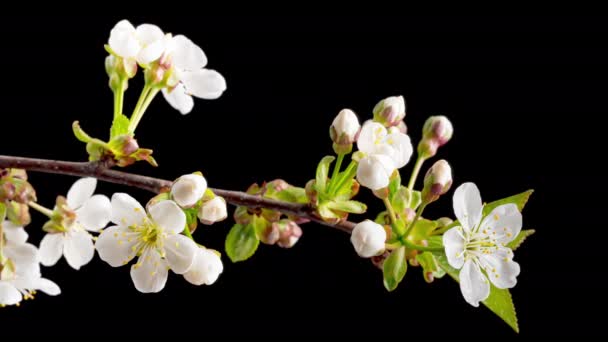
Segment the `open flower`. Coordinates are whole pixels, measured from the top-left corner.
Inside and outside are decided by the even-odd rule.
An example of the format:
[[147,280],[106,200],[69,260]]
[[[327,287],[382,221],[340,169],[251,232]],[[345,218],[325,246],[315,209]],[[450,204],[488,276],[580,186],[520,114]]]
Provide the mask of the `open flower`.
[[160,58],[165,49],[167,43],[171,36],[166,36],[161,29],[155,25],[149,24],[141,24],[136,28],[127,20],[120,20],[111,31],[108,44],[112,50],[116,55],[125,59],[134,59],[139,63],[144,65],[152,62]]
[[373,154],[365,157],[359,161],[357,172],[357,179],[360,184],[372,190],[376,190],[384,188],[388,186],[390,181],[390,178],[395,169],[393,161],[390,157],[378,154]]
[[162,90],[163,95],[169,104],[176,109],[182,114],[187,114],[192,110],[194,103],[192,96],[204,99],[217,99],[226,89],[226,82],[222,75],[214,70],[206,69],[207,58],[202,49],[185,36],[181,35],[177,35],[168,42],[163,56],[161,59],[161,65],[168,69],[172,69],[170,87]]
[[474,183],[465,183],[456,189],[453,200],[455,214],[461,225],[448,230],[443,237],[445,251],[449,264],[453,267],[460,270],[460,287],[465,300],[470,304],[476,307],[490,295],[490,280],[498,289],[513,288],[516,284],[516,278],[520,272],[520,265],[513,261],[513,251],[506,245],[520,233],[522,225],[522,216],[515,204],[505,204],[497,207],[486,216],[482,217],[483,206],[479,191]]
[[409,136],[400,132],[394,131],[390,134],[382,124],[368,120],[362,127],[357,143],[358,149],[368,155],[377,154],[388,156],[393,160],[394,164],[397,169],[401,168],[409,162],[413,152],[413,148]]
[[94,247],[91,234],[87,231],[98,232],[109,223],[111,206],[109,199],[103,195],[93,195],[98,181],[94,178],[83,178],[76,181],[68,192],[66,201],[54,210],[64,216],[60,224],[53,225],[54,231],[45,235],[40,244],[40,253],[41,263],[46,266],[54,266],[63,254],[71,267],[77,270],[82,266],[87,264],[94,257]]
[[169,268],[179,275],[188,271],[193,264],[195,255],[198,248],[195,242],[180,233],[184,230],[186,223],[186,216],[176,203],[170,200],[161,201],[150,206],[147,214],[143,207],[133,198],[127,194],[118,193],[113,195],[111,202],[112,206],[111,221],[117,225],[104,230],[100,235],[96,243],[96,248],[102,260],[114,267],[126,265],[135,257],[139,256],[137,263],[131,266],[131,276],[137,290],[145,293],[158,292],[164,288],[167,280]]
[[184,274],[184,278],[189,282],[195,285],[203,285],[201,284],[209,285],[213,284],[218,278],[223,271],[223,265],[220,256],[213,251],[203,248],[198,248],[192,265],[189,271]]

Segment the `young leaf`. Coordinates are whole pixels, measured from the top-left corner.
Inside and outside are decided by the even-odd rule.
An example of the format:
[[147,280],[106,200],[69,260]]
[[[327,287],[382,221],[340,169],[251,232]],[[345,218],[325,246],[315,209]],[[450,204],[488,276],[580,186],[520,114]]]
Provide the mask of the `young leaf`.
[[406,273],[408,264],[406,258],[406,250],[404,246],[402,246],[395,250],[394,250],[384,262],[383,266],[383,270],[384,286],[388,291],[392,291],[396,289],[398,285],[403,279]]
[[531,229],[527,229],[529,230],[523,230],[518,234],[516,238],[507,244],[507,247],[511,248],[512,250],[516,250],[527,238],[535,233],[535,230]]
[[111,139],[118,136],[123,135],[128,133],[129,120],[125,115],[121,114],[119,114],[119,115],[115,117],[112,124],[111,129],[110,139]]
[[[515,309],[509,289],[499,289],[491,285],[490,296],[485,300],[482,303],[498,316],[514,330],[514,331],[519,332],[518,322]],[[451,267],[447,261],[447,259],[444,254],[435,254],[436,259],[440,267],[455,280],[459,283],[459,271]]]
[[433,231],[437,226],[437,222],[422,218],[417,221],[412,229],[411,236],[413,241],[418,241],[428,239]]
[[350,200],[348,201],[330,201],[326,204],[328,208],[345,212],[350,213],[361,214],[366,212],[367,206],[363,203],[356,201]]
[[329,171],[329,168],[335,157],[331,156],[325,156],[319,163],[317,168],[316,175],[316,190],[321,193],[321,192],[325,192],[327,183],[327,179]]
[[501,205],[507,204],[511,203],[516,204],[520,212],[522,211],[529,198],[533,192],[533,190],[528,190],[528,191],[502,199],[485,204],[483,208],[483,216],[489,214],[492,210]]
[[232,262],[236,262],[243,261],[251,257],[255,252],[259,244],[259,240],[257,236],[253,225],[249,224],[247,225],[235,224],[231,229],[226,238],[225,245],[226,254],[228,255]]
[[401,186],[401,179],[400,174],[398,170],[395,170],[390,181],[389,186],[389,196],[391,196],[397,192],[400,188]]

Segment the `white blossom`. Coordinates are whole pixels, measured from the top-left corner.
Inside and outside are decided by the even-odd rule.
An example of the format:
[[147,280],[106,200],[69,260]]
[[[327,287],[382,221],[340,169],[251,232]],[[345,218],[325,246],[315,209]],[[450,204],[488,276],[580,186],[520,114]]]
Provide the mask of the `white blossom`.
[[194,262],[190,270],[184,273],[184,278],[189,282],[195,285],[203,285],[201,284],[209,285],[213,284],[218,278],[223,271],[223,265],[220,256],[213,251],[203,248],[198,248],[194,260]]
[[203,196],[207,188],[207,183],[204,177],[198,174],[188,174],[177,179],[172,186],[171,191],[172,199],[179,205],[184,208],[193,207]]
[[352,110],[348,109],[342,109],[339,113],[334,120],[330,128],[330,134],[333,141],[337,144],[351,144],[355,142],[361,126],[356,115]]
[[127,59],[133,59],[142,64],[148,64],[160,58],[166,47],[170,39],[170,35],[165,35],[158,26],[150,24],[141,24],[136,28],[127,20],[122,20],[115,25],[110,34],[108,44],[114,53],[118,56]]
[[372,190],[376,190],[384,188],[389,185],[391,175],[396,169],[392,159],[384,155],[377,154],[373,154],[365,157],[359,161],[357,172],[357,179],[360,184]]
[[198,216],[202,223],[207,224],[212,224],[223,220],[227,218],[227,207],[225,199],[219,196],[217,196],[212,199],[204,203],[199,209]]
[[383,252],[385,248],[385,243],[387,236],[385,229],[381,225],[369,220],[365,220],[365,221],[358,223],[352,231],[351,242],[360,257],[367,258],[377,255]]

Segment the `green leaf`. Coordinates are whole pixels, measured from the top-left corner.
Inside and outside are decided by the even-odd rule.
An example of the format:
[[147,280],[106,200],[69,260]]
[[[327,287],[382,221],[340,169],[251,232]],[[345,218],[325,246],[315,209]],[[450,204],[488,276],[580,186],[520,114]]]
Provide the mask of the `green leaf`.
[[[514,330],[514,331],[519,332],[518,322],[515,309],[509,289],[498,289],[491,284],[490,296],[485,300],[482,303],[498,316]],[[459,282],[459,271],[450,266],[445,255],[443,254],[435,254],[436,259],[438,262],[440,267],[455,280]]]
[[511,248],[512,250],[516,250],[527,238],[535,233],[535,229],[530,229],[526,230],[523,230],[518,234],[516,238],[507,244],[507,247]]
[[228,255],[232,262],[238,262],[243,261],[251,257],[257,249],[259,244],[259,240],[257,236],[253,225],[249,224],[247,225],[235,224],[231,229],[226,238],[225,245],[226,254]]
[[483,216],[485,216],[498,206],[511,203],[516,204],[520,212],[522,211],[529,198],[533,192],[533,190],[528,190],[528,191],[502,199],[485,204],[483,208]]
[[119,115],[115,117],[112,124],[111,129],[110,139],[112,139],[117,136],[124,135],[128,133],[129,120],[125,115],[121,114],[119,114]]
[[395,290],[406,274],[407,268],[406,251],[405,246],[402,246],[392,252],[384,262],[383,267],[384,287],[389,291]]
[[412,229],[411,236],[413,241],[417,241],[424,240],[428,239],[433,231],[437,226],[437,222],[426,219],[419,219],[415,224]]
[[3,204],[5,203],[0,203],[0,224],[2,224],[6,218],[7,210],[5,205]]
[[329,201],[326,206],[331,209],[337,210],[349,213],[360,214],[365,213],[367,206],[363,203],[356,201],[351,200],[349,201]]
[[308,198],[306,195],[305,189],[303,188],[293,186],[286,189],[277,193],[273,197],[279,200],[294,203],[308,203]]
[[398,170],[395,170],[391,178],[389,185],[389,196],[391,196],[397,192],[400,189],[401,185],[401,179],[400,174]]
[[327,180],[330,166],[333,161],[334,161],[335,157],[331,156],[325,156],[318,165],[316,173],[316,190],[321,193],[321,192],[325,192],[327,184]]

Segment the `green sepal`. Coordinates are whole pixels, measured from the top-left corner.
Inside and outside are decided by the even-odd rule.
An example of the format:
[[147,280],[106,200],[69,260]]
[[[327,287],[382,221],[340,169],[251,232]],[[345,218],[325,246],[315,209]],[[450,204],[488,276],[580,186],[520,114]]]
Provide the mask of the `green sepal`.
[[118,136],[127,134],[129,131],[128,127],[130,122],[128,118],[124,115],[122,114],[118,114],[114,119],[111,127],[111,131],[110,138],[111,140],[116,137]]

